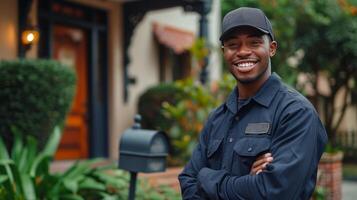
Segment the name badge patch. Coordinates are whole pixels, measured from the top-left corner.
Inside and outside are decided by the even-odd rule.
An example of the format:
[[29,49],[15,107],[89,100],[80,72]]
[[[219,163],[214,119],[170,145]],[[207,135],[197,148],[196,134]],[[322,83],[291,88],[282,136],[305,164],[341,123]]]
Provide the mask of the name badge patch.
[[269,132],[270,127],[270,123],[248,123],[248,124],[245,130],[245,134],[251,134],[255,135],[268,134]]

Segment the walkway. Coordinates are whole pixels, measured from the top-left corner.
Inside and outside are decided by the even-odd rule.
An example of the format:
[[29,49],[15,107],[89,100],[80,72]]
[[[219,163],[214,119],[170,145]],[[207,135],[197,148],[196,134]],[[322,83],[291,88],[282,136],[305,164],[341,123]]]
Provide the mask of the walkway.
[[[179,191],[179,184],[177,178],[177,176],[182,169],[183,168],[170,168],[164,173],[157,173],[149,174],[139,173],[139,176],[148,178],[149,182],[154,185],[166,184],[174,188],[178,191]],[[343,180],[342,187],[342,200],[356,200],[357,198],[357,181]],[[51,172],[56,172],[63,171],[69,167],[73,164],[73,161],[57,161],[52,164],[51,168]],[[110,161],[106,161],[108,162],[103,162],[104,165],[110,163]]]
[[350,181],[344,180],[342,184],[342,200],[356,200],[357,198],[357,181]]

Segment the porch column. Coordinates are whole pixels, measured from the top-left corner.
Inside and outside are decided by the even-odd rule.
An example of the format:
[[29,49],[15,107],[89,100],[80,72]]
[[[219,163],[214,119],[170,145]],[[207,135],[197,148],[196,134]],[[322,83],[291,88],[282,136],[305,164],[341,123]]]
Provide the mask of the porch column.
[[[211,10],[211,8],[212,0],[201,0],[201,7],[199,10],[200,17],[199,24],[199,37],[205,39],[205,44],[207,48],[207,44],[209,39],[208,25],[209,27],[207,16]],[[206,84],[208,75],[209,73],[207,69],[207,68],[209,61],[209,55],[205,56],[202,68],[200,74],[200,80],[202,84]]]
[[26,48],[22,43],[22,31],[25,29],[27,25],[28,15],[30,11],[33,0],[18,0],[18,36],[17,34],[18,42],[18,57],[21,58],[25,58],[26,54]]

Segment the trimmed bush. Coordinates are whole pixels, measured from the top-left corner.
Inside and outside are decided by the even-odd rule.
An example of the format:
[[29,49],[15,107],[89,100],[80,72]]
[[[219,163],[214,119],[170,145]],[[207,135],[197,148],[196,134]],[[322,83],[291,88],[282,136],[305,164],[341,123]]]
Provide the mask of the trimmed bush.
[[45,142],[56,125],[63,125],[65,117],[71,105],[75,90],[76,77],[74,70],[57,62],[50,60],[16,60],[12,61],[0,61],[0,85],[2,89],[0,91],[0,131],[3,135],[8,148],[13,144],[13,136],[15,132],[33,135],[42,147]]
[[142,122],[141,124],[143,128],[148,129],[157,129],[161,130],[166,131],[170,128],[172,124],[172,120],[165,118],[161,111],[163,102],[167,102],[171,104],[176,104],[182,96],[182,91],[172,83],[163,83],[152,87],[145,91],[139,98],[138,107],[138,111],[142,118]]

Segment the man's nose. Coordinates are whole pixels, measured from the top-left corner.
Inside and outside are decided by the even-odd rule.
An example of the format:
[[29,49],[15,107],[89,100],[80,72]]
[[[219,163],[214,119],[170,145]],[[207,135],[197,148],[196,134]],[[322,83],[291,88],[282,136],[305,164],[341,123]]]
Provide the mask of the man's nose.
[[244,45],[241,45],[237,50],[236,55],[239,57],[246,57],[250,55],[251,55],[252,52],[251,49]]

